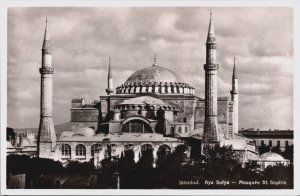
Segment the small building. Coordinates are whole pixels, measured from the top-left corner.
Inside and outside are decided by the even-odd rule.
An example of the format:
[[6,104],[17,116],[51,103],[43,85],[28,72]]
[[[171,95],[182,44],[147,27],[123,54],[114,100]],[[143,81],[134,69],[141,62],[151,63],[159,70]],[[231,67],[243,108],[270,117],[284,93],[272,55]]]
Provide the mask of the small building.
[[289,166],[290,162],[288,159],[285,159],[280,155],[276,153],[272,152],[267,152],[259,156],[258,160],[257,158],[257,162],[260,166],[260,169],[263,170],[267,168],[268,167],[279,165]]

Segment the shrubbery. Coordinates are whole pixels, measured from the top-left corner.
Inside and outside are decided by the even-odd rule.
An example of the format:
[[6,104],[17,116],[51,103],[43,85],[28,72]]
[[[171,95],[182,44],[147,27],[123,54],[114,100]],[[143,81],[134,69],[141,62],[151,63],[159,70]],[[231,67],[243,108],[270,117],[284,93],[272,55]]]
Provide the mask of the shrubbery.
[[[189,154],[190,148],[186,145],[180,145],[171,153],[163,157],[159,157],[156,161],[156,167],[154,167],[154,161],[152,151],[142,153],[138,162],[134,163],[134,154],[130,151],[126,152],[121,158],[112,157],[101,162],[102,167],[98,170],[94,169],[93,161],[82,163],[71,161],[64,168],[60,162],[49,159],[31,158],[27,156],[13,155],[7,156],[7,172],[13,174],[24,173],[28,174],[29,178],[33,178],[43,174],[66,174],[98,172],[98,182],[104,187],[115,188],[117,175],[120,177],[120,184],[121,188],[133,189],[144,188],[194,188],[199,189],[208,187],[203,185],[185,186],[179,185],[179,181],[186,180],[200,181],[209,180],[226,180],[230,181],[247,180],[286,180],[287,186],[279,186],[275,188],[292,188],[293,184],[293,164],[287,167],[280,165],[268,168],[263,172],[258,170],[258,164],[255,162],[249,162],[244,165],[241,164],[231,146],[206,146],[202,154],[196,153],[193,155]],[[220,187],[223,188],[273,188],[275,187],[261,186],[253,187],[233,186]],[[291,156],[291,152],[284,154],[285,157]],[[212,186],[208,188],[221,188],[216,186]]]

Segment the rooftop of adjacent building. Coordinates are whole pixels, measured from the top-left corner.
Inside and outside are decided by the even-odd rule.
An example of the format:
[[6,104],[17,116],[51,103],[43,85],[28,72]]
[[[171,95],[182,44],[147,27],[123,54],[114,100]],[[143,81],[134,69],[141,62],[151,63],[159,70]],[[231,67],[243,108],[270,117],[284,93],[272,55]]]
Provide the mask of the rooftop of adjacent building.
[[273,130],[252,130],[246,129],[248,130],[240,130],[239,133],[242,134],[257,135],[265,135],[263,134],[270,135],[268,134],[273,135],[281,134],[286,135],[292,134],[295,132],[292,130],[281,130],[277,129]]

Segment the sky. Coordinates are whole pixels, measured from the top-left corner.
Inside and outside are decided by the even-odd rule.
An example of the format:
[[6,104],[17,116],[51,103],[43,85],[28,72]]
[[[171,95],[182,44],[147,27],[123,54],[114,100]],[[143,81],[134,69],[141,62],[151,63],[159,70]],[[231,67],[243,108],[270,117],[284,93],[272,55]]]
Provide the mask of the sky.
[[128,77],[136,71],[152,65],[155,52],[158,65],[172,70],[181,76],[185,82],[194,87],[196,96],[204,98],[204,82],[205,44],[208,27],[210,9],[213,13],[213,21],[217,43],[217,61],[220,67],[218,71],[218,96],[230,96],[233,58],[236,57],[236,69],[239,81],[239,128],[280,129],[293,129],[293,13],[291,8],[245,7],[220,7],[216,8],[202,7],[167,7],[103,8],[30,8],[8,8],[8,49],[7,81],[8,87],[7,98],[8,126],[16,128],[27,128],[38,127],[39,122],[40,86],[40,75],[38,70],[41,65],[41,52],[46,16],[48,20],[48,27],[53,53],[54,80],[53,95],[53,118],[55,124],[70,122],[71,98],[85,98],[87,103],[99,99],[99,95],[105,95],[108,61],[110,55],[115,88],[125,82]]

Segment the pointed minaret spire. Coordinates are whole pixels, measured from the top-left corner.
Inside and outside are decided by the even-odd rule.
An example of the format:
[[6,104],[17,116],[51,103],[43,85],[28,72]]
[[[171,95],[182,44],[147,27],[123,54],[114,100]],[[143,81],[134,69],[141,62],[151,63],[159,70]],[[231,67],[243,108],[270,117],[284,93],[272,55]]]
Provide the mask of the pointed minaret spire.
[[232,80],[232,89],[230,93],[231,93],[231,101],[233,101],[233,115],[232,119],[233,121],[232,126],[233,133],[238,133],[239,122],[238,118],[239,108],[239,97],[238,84],[238,80],[236,71],[236,67],[235,58],[234,59],[233,71]]
[[48,21],[46,17],[46,21],[45,30],[43,44],[42,49],[44,50],[48,50],[49,53],[51,50],[50,40],[48,32]]
[[235,58],[234,56],[234,61],[233,72],[232,79],[237,79],[237,76],[235,66],[236,68],[235,63]]
[[111,57],[109,57],[109,61],[108,74],[108,79],[111,78],[112,78],[111,65]]
[[155,52],[154,57],[153,67],[154,66],[158,65],[157,64],[157,57]]
[[234,56],[233,74],[232,75],[232,89],[231,93],[232,95],[232,99],[233,101],[235,97],[234,95],[238,94],[238,80],[236,72],[236,63],[235,63],[236,61]]
[[113,93],[113,81],[111,67],[111,57],[109,57],[109,61],[108,72],[107,84],[107,88],[106,91],[107,95],[109,95]]
[[210,19],[208,33],[207,39],[207,43],[215,43],[216,41],[215,37],[213,24],[212,21],[212,13],[210,10]]

